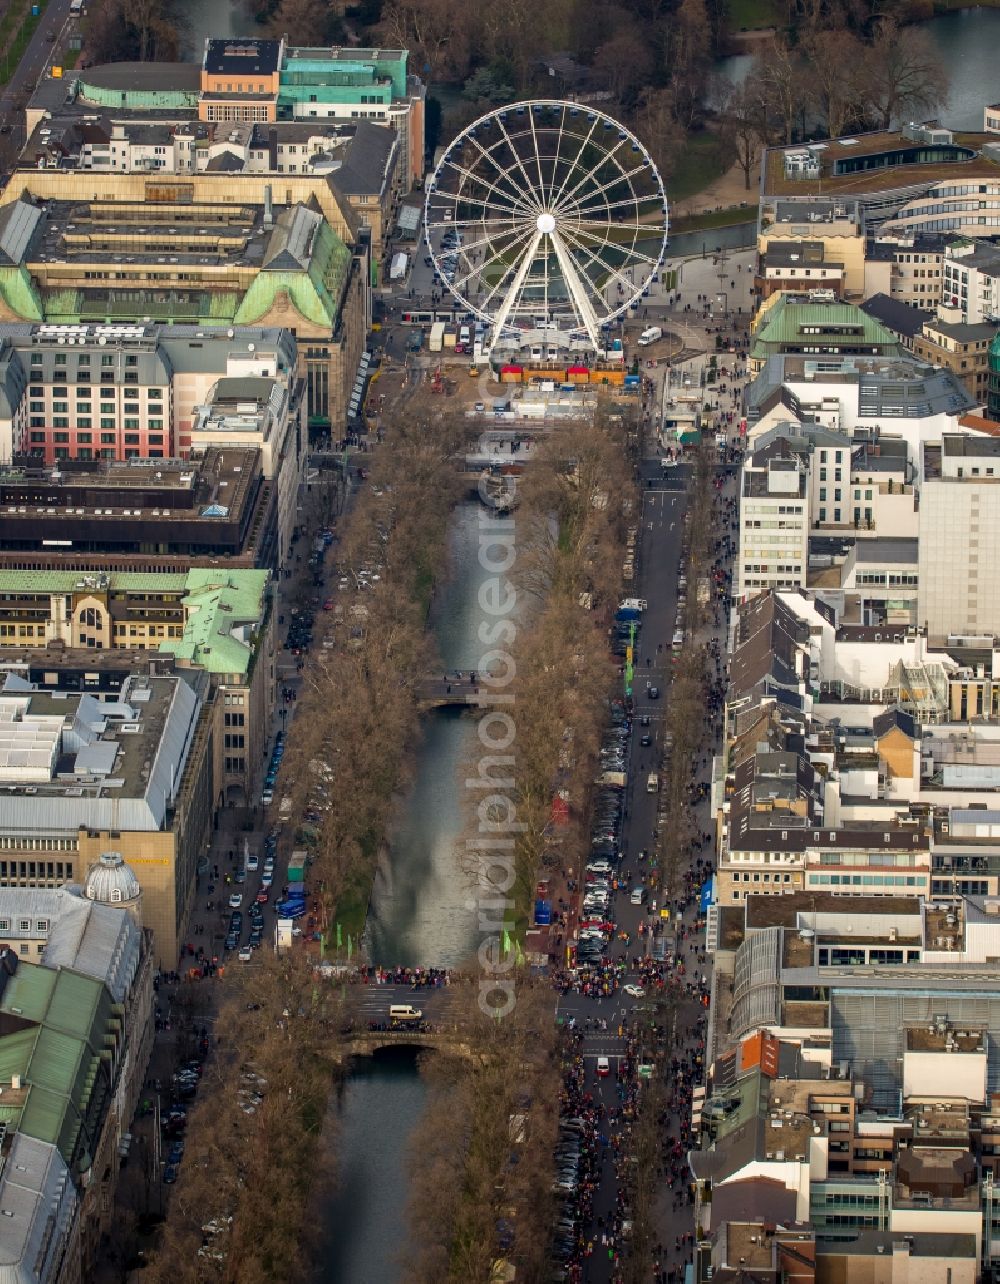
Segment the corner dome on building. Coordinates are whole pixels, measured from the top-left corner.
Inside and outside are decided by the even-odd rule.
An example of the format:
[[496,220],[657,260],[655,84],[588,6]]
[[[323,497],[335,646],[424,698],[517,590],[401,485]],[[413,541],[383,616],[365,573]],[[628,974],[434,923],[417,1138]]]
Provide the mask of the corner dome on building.
[[141,895],[140,883],[134,872],[118,852],[106,852],[101,854],[97,863],[89,870],[84,888],[84,894],[86,898],[99,903],[113,905],[124,905],[138,900]]

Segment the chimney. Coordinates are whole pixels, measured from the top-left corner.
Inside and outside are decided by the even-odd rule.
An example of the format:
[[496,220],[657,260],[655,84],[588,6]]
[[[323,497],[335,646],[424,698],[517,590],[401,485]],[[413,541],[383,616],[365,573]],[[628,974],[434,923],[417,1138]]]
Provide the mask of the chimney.
[[263,226],[266,228],[271,228],[273,224],[272,188],[269,183],[264,186],[264,211]]

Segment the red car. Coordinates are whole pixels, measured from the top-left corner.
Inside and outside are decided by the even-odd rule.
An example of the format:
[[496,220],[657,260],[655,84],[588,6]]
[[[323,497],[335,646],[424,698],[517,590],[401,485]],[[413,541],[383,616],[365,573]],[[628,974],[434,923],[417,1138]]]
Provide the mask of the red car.
[[256,903],[261,904],[266,904],[269,900],[269,889],[265,888],[259,891],[256,897]]
[[329,611],[333,610],[334,606],[333,599],[327,598],[323,603],[322,609],[325,611]]

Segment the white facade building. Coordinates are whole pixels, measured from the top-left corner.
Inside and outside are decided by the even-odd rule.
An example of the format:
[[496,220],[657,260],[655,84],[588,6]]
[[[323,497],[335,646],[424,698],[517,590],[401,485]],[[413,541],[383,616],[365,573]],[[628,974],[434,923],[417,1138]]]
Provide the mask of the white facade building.
[[958,635],[1000,634],[1000,594],[997,590],[996,570],[1000,562],[1000,439],[974,436],[946,435],[939,453],[928,457],[921,489],[919,563],[918,624],[926,627],[930,639]]
[[791,588],[805,586],[808,565],[809,506],[808,469],[784,442],[780,441],[747,457],[741,475],[739,550],[736,590],[740,600],[768,588]]
[[945,256],[942,269],[942,286],[939,316],[943,321],[976,324],[1000,319],[1000,248],[989,243],[961,240],[952,245]]

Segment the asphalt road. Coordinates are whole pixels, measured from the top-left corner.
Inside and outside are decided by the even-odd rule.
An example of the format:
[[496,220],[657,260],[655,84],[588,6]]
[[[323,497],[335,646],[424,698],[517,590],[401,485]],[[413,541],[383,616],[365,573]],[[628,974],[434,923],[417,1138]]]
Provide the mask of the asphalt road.
[[24,106],[30,97],[53,55],[62,47],[59,37],[68,21],[70,0],[48,0],[39,22],[21,59],[0,96],[0,121],[5,126],[10,126],[10,132],[0,137],[0,164],[8,168],[25,142]]

